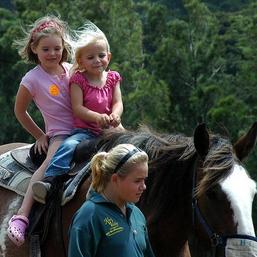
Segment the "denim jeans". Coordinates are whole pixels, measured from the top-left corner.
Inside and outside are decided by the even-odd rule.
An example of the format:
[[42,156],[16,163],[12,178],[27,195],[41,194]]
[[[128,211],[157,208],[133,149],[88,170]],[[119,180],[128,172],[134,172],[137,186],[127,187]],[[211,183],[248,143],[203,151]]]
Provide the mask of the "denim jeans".
[[83,140],[92,139],[96,137],[96,135],[91,132],[92,131],[77,128],[73,130],[71,136],[64,140],[52,158],[45,173],[45,177],[52,176],[56,176],[63,175],[69,172],[72,159],[73,159],[73,154],[77,145]]

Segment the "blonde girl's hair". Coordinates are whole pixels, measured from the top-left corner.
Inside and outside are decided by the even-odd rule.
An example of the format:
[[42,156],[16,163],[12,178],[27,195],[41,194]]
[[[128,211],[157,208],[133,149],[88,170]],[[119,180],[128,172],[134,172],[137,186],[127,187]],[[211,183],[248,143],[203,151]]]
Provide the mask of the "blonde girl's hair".
[[92,180],[92,187],[96,192],[101,193],[103,192],[112,175],[115,173],[120,176],[125,177],[129,173],[128,168],[133,164],[145,162],[148,162],[148,155],[143,151],[131,144],[119,144],[113,148],[108,152],[100,152],[95,155],[91,160]]
[[84,71],[82,66],[81,68],[79,64],[79,62],[78,61],[81,55],[81,51],[88,46],[95,43],[100,40],[103,40],[106,44],[106,48],[108,53],[110,53],[110,46],[106,36],[95,24],[88,20],[87,20],[83,26],[76,31],[74,31],[74,33],[72,45],[74,59],[73,61],[73,65],[70,71],[71,75],[77,71]]
[[70,43],[71,41],[70,34],[70,30],[66,22],[62,21],[59,17],[52,15],[47,15],[37,20],[31,25],[26,29],[23,26],[22,29],[25,35],[24,39],[14,40],[14,44],[17,48],[20,55],[25,61],[34,63],[38,65],[39,61],[37,55],[32,51],[32,47],[36,47],[41,39],[48,36],[55,35],[62,37],[63,45],[64,49],[62,54],[62,58],[60,63],[64,62],[68,60],[71,54],[71,47]]

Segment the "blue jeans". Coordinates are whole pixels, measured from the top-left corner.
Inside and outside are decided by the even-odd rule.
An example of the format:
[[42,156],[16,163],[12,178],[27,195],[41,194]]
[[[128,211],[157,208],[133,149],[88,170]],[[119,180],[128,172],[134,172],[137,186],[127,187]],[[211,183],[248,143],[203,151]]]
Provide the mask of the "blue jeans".
[[81,142],[81,141],[95,138],[97,136],[88,130],[82,129],[77,128],[72,131],[72,135],[66,139],[65,139],[56,152],[52,158],[45,173],[45,177],[52,176],[56,176],[63,175],[69,172],[72,159],[73,159],[73,154],[77,145]]

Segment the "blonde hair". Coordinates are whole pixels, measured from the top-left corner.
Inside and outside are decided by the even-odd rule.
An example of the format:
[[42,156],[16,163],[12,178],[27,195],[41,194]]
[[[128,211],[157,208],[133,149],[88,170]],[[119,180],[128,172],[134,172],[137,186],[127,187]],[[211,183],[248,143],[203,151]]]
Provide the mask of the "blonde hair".
[[83,72],[83,70],[79,65],[78,61],[80,57],[81,53],[82,50],[88,46],[95,43],[100,40],[103,40],[106,44],[107,52],[110,53],[110,46],[108,41],[105,35],[95,24],[88,20],[79,30],[75,31],[74,32],[74,36],[72,44],[73,54],[74,58],[73,63],[73,65],[70,72],[72,74],[79,70]]
[[71,42],[70,35],[70,31],[68,26],[66,22],[62,21],[59,17],[52,15],[47,15],[35,21],[34,24],[30,25],[27,30],[22,27],[22,29],[25,35],[24,39],[14,40],[14,44],[17,48],[20,55],[25,61],[34,63],[38,65],[39,61],[37,55],[32,51],[32,47],[36,47],[41,39],[50,35],[56,35],[61,37],[63,42],[63,47],[64,47],[62,55],[61,63],[68,60],[71,53],[71,48],[70,44]]
[[95,155],[91,160],[92,180],[92,186],[95,191],[99,193],[103,192],[112,175],[115,173],[121,176],[125,177],[128,173],[128,168],[133,164],[144,162],[148,162],[148,155],[143,151],[131,144],[119,144],[113,148],[108,152],[100,152]]

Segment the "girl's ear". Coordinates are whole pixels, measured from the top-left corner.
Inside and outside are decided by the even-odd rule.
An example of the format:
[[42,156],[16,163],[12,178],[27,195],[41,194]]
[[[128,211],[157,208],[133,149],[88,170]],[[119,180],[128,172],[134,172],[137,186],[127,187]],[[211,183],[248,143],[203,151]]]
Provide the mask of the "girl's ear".
[[118,179],[118,175],[115,173],[116,174],[112,174],[111,178],[111,182],[114,183],[116,183]]
[[110,62],[112,55],[111,53],[108,53],[108,61]]
[[76,56],[76,60],[79,66],[81,64],[81,60],[80,56]]
[[36,48],[32,43],[31,46],[30,46],[33,53],[36,54],[37,54],[37,52]]
[[79,69],[81,69],[81,59],[79,55],[76,59]]

